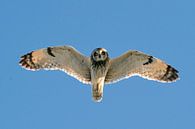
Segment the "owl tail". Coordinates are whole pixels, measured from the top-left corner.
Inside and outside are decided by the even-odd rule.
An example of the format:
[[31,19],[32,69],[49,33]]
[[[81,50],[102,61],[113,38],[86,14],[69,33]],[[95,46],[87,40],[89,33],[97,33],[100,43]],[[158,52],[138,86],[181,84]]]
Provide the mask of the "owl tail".
[[104,84],[100,83],[96,83],[98,84],[93,84],[92,87],[93,100],[96,102],[100,102],[101,101],[103,96],[103,92]]

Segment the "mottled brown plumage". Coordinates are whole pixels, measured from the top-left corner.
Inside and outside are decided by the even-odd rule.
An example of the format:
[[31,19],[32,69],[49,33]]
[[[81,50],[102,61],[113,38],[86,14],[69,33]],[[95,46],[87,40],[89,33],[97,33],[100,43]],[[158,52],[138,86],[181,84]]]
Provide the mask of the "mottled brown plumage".
[[162,82],[171,82],[175,81],[179,78],[177,70],[159,59],[156,58],[138,51],[129,51],[122,55],[114,59],[110,59],[107,51],[102,48],[98,48],[93,51],[90,57],[87,57],[78,52],[77,50],[70,46],[61,46],[57,47],[50,47],[43,49],[33,51],[21,57],[20,64],[23,68],[34,71],[42,69],[51,70],[61,70],[74,77],[80,81],[86,84],[92,84],[92,91],[93,99],[97,102],[102,101],[104,84],[112,83],[136,75],[140,76],[147,79]]

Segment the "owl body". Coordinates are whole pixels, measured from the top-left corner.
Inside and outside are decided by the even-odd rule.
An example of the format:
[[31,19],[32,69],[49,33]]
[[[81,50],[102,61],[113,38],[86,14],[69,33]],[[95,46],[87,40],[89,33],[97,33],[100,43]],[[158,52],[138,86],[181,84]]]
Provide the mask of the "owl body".
[[102,100],[103,95],[103,91],[105,79],[106,75],[108,71],[109,65],[109,58],[106,59],[106,61],[96,61],[93,57],[93,53],[91,56],[91,77],[92,89],[92,93],[94,101],[99,102]]
[[137,75],[144,78],[161,82],[174,82],[179,78],[177,70],[171,66],[167,64],[161,60],[152,56],[148,55],[138,51],[129,51],[118,57],[110,60],[107,50],[103,48],[97,48],[93,50],[90,57],[87,57],[83,55],[74,48],[70,46],[59,46],[57,47],[50,47],[34,51],[22,56],[19,64],[25,69],[34,71],[43,69],[50,70],[61,70],[65,72],[69,75],[73,77],[86,84],[91,84],[92,88],[92,94],[94,102],[98,102],[102,101],[104,84],[108,84],[116,82],[129,77]]

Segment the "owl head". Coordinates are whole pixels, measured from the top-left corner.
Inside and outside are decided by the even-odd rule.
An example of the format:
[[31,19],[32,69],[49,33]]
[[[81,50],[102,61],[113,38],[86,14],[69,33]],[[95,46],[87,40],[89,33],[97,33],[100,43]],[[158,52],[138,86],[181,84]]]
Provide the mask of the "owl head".
[[96,61],[94,62],[104,61],[108,59],[108,54],[106,49],[102,48],[97,48],[94,50],[93,51],[91,55],[92,60]]

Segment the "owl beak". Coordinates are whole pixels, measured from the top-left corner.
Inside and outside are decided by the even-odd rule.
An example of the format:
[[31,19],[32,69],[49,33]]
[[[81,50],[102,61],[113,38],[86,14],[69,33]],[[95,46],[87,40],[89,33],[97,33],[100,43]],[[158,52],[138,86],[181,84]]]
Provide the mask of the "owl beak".
[[101,55],[99,55],[99,58],[101,58]]

